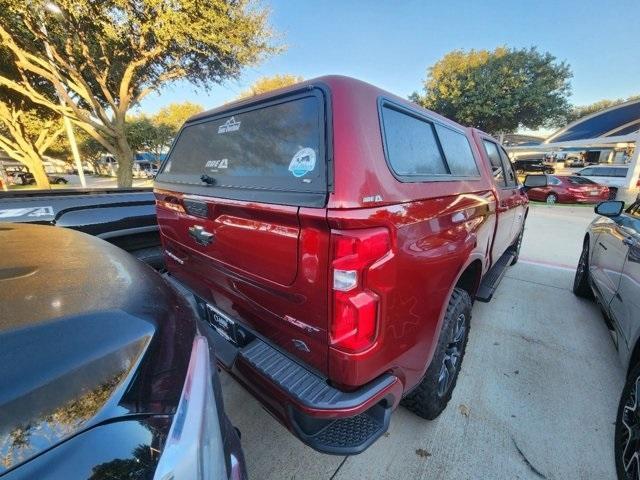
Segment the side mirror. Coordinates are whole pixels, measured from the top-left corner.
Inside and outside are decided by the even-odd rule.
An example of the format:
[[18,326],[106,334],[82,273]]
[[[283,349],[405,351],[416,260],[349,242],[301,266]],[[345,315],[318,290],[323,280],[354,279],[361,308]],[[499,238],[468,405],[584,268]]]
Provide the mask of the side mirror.
[[622,201],[607,201],[599,203],[594,210],[596,214],[611,218],[619,216],[622,212],[624,208],[625,203]]
[[548,179],[546,175],[526,175],[524,182],[524,186],[525,190],[533,188],[542,187],[546,187],[548,184]]

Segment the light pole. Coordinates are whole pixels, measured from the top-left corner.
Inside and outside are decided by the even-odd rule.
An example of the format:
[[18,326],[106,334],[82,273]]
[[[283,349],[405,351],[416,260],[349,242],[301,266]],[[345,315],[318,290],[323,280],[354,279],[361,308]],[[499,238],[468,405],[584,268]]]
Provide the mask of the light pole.
[[[71,120],[65,115],[63,115],[63,120],[65,129],[80,181],[82,187],[86,188],[86,181],[78,148]],[[45,37],[45,49],[51,68],[55,71],[56,69],[50,44],[49,45],[46,25],[43,17],[41,20],[40,30]],[[62,10],[52,2],[46,2],[44,8],[53,14],[58,15],[62,15]],[[67,108],[63,97],[57,90],[57,96],[60,104],[63,108]]]

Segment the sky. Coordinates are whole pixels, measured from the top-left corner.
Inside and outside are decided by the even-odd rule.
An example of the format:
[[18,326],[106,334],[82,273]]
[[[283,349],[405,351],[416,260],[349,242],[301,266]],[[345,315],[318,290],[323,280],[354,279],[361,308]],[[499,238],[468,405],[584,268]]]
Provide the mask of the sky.
[[137,110],[151,114],[171,102],[192,101],[211,108],[233,99],[259,77],[287,73],[299,75],[307,79],[327,74],[338,74],[356,77],[401,96],[420,90],[428,68],[448,52],[457,49],[492,49],[502,45],[518,48],[536,47],[568,63],[573,71],[571,104],[582,105],[606,98],[624,98],[640,92],[640,1],[579,0],[553,1],[397,1],[349,1],[263,0],[262,4],[271,10],[270,25],[278,35],[277,42],[287,49],[256,66],[246,68],[240,79],[213,86],[210,91],[198,90],[186,82],[176,83],[144,99]]

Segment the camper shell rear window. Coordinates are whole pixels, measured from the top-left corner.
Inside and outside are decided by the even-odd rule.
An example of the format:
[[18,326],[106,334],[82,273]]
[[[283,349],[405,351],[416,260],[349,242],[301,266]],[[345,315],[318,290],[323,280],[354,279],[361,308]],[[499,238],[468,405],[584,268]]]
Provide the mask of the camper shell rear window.
[[156,179],[158,187],[190,193],[251,201],[306,206],[324,206],[328,190],[325,131],[326,121],[324,95],[319,89],[277,99],[226,112],[186,124],[182,129]]

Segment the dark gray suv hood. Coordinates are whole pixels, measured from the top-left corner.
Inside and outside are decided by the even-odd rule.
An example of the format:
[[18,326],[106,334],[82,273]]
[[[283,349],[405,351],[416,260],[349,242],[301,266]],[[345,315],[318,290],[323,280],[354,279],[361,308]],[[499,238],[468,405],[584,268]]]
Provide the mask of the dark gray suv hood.
[[190,310],[156,272],[116,247],[94,237],[63,228],[0,223],[0,460],[0,474],[79,432],[108,420],[134,414],[173,413],[180,393],[195,329]]

